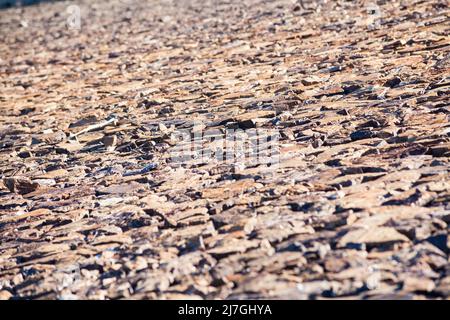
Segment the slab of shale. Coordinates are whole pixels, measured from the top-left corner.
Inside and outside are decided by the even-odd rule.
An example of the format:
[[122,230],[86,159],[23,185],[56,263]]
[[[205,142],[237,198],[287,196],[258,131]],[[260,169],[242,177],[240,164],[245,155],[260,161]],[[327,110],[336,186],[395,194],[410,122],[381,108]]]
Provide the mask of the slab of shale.
[[61,1],[0,10],[0,299],[251,299],[448,299],[450,295],[449,231],[450,215],[450,98],[450,21],[448,1],[315,1],[209,0],[163,1],[106,0],[69,2]]

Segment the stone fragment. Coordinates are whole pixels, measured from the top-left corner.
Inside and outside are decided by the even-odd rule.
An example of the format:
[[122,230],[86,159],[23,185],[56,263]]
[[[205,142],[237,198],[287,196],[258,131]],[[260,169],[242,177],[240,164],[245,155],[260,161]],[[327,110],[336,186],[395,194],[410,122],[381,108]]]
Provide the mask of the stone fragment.
[[114,151],[115,148],[117,143],[117,137],[116,135],[113,135],[109,136],[104,136],[103,139],[103,143],[107,151]]
[[375,137],[375,133],[371,130],[363,129],[365,130],[358,130],[350,134],[350,138],[354,141],[366,139],[369,139]]
[[435,287],[435,285],[433,281],[429,279],[421,277],[422,278],[412,277],[408,277],[403,281],[403,285],[402,289],[405,291],[410,292],[432,292]]
[[0,300],[8,300],[14,296],[8,291],[6,290],[1,290],[0,293]]
[[10,192],[17,193],[22,195],[30,193],[34,191],[35,191],[41,187],[39,183],[35,182],[32,182],[29,178],[23,177],[11,177],[9,178],[4,178],[3,181],[4,185],[8,188]]
[[400,77],[395,76],[385,81],[386,82],[382,85],[385,87],[388,87],[393,88],[400,84],[402,81]]
[[364,229],[364,228],[352,230],[348,232],[339,240],[338,245],[344,247],[350,244],[365,244],[371,246],[390,244],[397,242],[409,242],[408,238],[402,234],[398,232],[393,228],[385,227],[373,227],[375,228]]

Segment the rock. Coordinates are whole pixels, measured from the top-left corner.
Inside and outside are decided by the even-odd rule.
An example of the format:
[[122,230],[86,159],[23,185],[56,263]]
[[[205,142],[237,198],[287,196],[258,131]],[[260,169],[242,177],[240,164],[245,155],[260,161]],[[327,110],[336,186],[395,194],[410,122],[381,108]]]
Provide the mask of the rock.
[[310,76],[305,78],[304,78],[301,80],[302,84],[306,86],[310,86],[313,85],[318,84],[325,81],[327,79],[315,76]]
[[350,137],[352,141],[355,141],[364,139],[368,139],[372,138],[376,136],[376,134],[371,130],[363,129],[365,130],[358,130],[350,134]]
[[110,52],[108,55],[109,58],[111,59],[120,57],[120,53],[116,52]]
[[64,141],[66,139],[66,135],[65,133],[61,131],[56,131],[58,132],[42,134],[33,137],[32,144],[36,144],[43,143],[51,145],[54,145]]
[[347,246],[349,244],[365,244],[370,246],[374,246],[390,244],[397,242],[409,242],[408,238],[402,234],[398,232],[393,228],[385,227],[377,227],[373,228],[367,229],[360,228],[362,229],[351,230],[341,237],[338,243],[338,246],[343,247]]
[[449,175],[450,135],[448,14],[442,0],[371,1],[378,5],[367,8],[367,1],[305,1],[292,5],[287,1],[152,1],[150,10],[148,1],[97,0],[81,30],[53,12],[63,12],[66,4],[55,1],[1,12],[2,44],[0,48],[0,181],[0,293],[10,299],[218,299],[449,299]]
[[432,280],[421,277],[422,278],[411,277],[407,277],[403,282],[403,287],[401,288],[405,291],[410,292],[431,292],[435,288],[435,284]]
[[32,182],[29,178],[23,177],[13,177],[9,178],[4,178],[3,181],[4,185],[8,188],[10,192],[17,193],[22,195],[30,193],[37,190],[41,187],[39,183],[35,182]]
[[35,176],[35,179],[58,179],[66,177],[70,174],[69,173],[67,170],[63,169],[57,169],[55,170],[50,170],[43,174]]
[[435,289],[434,291],[440,295],[444,297],[448,297],[450,294],[450,276],[448,276],[440,280],[439,284]]
[[362,85],[356,84],[348,84],[350,85],[345,85],[341,88],[344,90],[344,94],[350,94],[355,92],[361,89],[362,87]]
[[14,296],[8,291],[6,290],[1,290],[0,293],[0,300],[8,300]]
[[442,234],[438,235],[432,236],[426,239],[426,240],[444,252],[448,254],[450,251],[450,245],[449,247],[450,241],[450,237],[447,235],[449,234]]
[[103,143],[107,151],[114,151],[115,148],[117,143],[117,137],[116,135],[113,135],[109,136],[104,136],[103,139]]
[[344,109],[337,111],[337,114],[341,115],[346,116],[350,115],[349,111],[347,109]]
[[385,87],[388,87],[393,88],[400,84],[402,81],[400,77],[395,76],[395,77],[389,79],[385,81],[386,82],[382,85]]
[[381,125],[379,121],[372,119],[368,121],[359,126],[359,127],[364,128],[379,128]]
[[143,185],[139,183],[133,182],[126,184],[121,184],[113,185],[106,187],[101,187],[97,188],[96,193],[99,195],[112,195],[129,194],[140,191],[145,189]]

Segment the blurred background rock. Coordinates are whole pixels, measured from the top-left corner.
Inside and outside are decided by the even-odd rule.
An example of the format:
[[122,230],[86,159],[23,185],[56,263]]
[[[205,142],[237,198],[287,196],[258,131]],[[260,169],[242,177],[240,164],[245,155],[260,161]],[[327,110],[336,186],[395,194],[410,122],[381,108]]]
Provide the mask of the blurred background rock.
[[38,2],[53,1],[51,0],[0,0],[0,9],[9,8],[9,7],[18,6],[23,6],[35,4],[40,3]]

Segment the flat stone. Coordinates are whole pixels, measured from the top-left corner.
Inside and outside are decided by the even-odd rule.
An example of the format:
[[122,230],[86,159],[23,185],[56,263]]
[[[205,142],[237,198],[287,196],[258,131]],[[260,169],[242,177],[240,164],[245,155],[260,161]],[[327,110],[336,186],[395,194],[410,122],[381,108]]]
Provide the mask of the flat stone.
[[340,247],[344,247],[349,244],[361,244],[372,245],[372,246],[388,244],[398,242],[409,242],[409,239],[405,236],[397,231],[393,228],[385,227],[373,227],[375,228],[365,229],[363,228],[349,231],[339,240],[338,244]]

